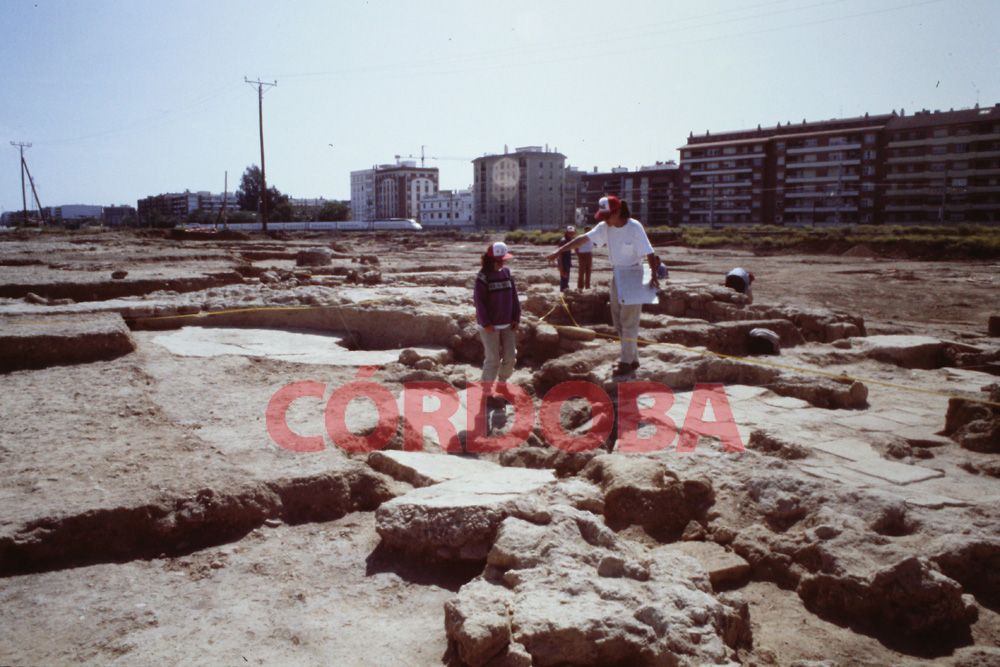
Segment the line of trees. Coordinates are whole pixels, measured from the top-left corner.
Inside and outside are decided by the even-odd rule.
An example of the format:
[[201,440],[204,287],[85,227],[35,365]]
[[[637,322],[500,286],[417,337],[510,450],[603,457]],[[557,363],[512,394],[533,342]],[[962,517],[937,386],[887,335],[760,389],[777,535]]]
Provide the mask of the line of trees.
[[[292,206],[289,196],[283,193],[274,185],[267,189],[266,196],[268,219],[275,222],[330,221],[344,221],[350,219],[350,208],[347,203],[331,200],[318,209],[298,209]],[[239,210],[227,212],[227,222],[236,223],[258,221],[261,196],[261,172],[258,166],[252,164],[246,168],[241,178],[239,187],[234,194]],[[219,222],[219,214],[203,210],[196,210],[183,217],[169,216],[155,210],[148,214],[141,224],[153,227],[172,227],[180,223],[208,225]]]

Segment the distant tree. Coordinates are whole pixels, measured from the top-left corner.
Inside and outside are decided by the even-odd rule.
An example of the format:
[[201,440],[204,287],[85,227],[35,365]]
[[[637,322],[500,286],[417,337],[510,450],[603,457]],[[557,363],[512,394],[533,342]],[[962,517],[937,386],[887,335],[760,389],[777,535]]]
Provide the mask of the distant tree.
[[[257,212],[259,208],[262,177],[260,169],[257,165],[250,165],[242,175],[240,185],[236,193],[237,200],[241,210]],[[289,221],[293,219],[293,213],[288,196],[283,194],[275,187],[271,186],[267,191],[267,203],[268,219],[276,221]]]
[[329,202],[322,207],[317,214],[317,220],[326,222],[331,221],[345,221],[349,219],[350,215],[350,207],[341,202]]
[[213,222],[214,217],[208,212],[202,209],[195,209],[188,214],[186,220],[187,223],[196,225],[201,224],[209,224]]
[[232,211],[227,214],[227,221],[230,223],[251,223],[256,221],[256,216],[254,213],[240,210],[241,211]]
[[157,210],[152,210],[147,214],[144,224],[150,227],[157,228],[168,228],[176,226],[180,221],[173,216],[164,215],[164,214]]

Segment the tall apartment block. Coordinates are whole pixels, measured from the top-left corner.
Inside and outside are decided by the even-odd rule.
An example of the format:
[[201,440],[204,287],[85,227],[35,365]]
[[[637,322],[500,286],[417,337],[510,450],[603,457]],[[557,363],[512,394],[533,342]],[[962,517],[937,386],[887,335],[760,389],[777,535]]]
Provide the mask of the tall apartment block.
[[678,165],[672,161],[660,162],[631,171],[623,167],[617,167],[608,172],[592,172],[584,174],[581,206],[586,208],[585,222],[591,225],[600,198],[607,194],[615,194],[628,203],[633,217],[641,221],[645,227],[675,225],[680,222],[680,171]]
[[398,161],[394,164],[383,164],[367,170],[351,171],[351,203],[352,215],[355,220],[370,220],[394,218],[411,218],[418,219],[420,215],[420,198],[438,192],[439,176],[437,167],[417,167],[416,161]]
[[887,124],[887,156],[885,163],[884,220],[891,223],[916,222],[938,223],[949,222],[968,222],[991,223],[1000,222],[1000,103],[991,107],[943,112],[922,111],[913,115],[894,118]]
[[943,112],[922,111],[907,117],[904,112],[798,124],[689,137],[681,152],[682,222],[689,224],[765,224],[973,222],[1000,222],[1000,104],[992,107]]
[[487,155],[473,160],[474,174],[474,218],[477,227],[507,229],[529,228],[540,229],[559,229],[566,221],[567,209],[564,205],[565,173],[565,155],[536,145],[516,148],[512,154],[506,151],[501,155]]
[[882,131],[892,115],[866,116],[859,118],[781,125],[770,128],[691,137],[681,151],[682,195],[682,222],[694,224],[739,223],[766,224],[832,222],[851,223],[870,223],[876,220],[882,147]]
[[375,169],[355,170],[350,173],[351,181],[351,199],[350,203],[352,219],[366,221],[375,220]]

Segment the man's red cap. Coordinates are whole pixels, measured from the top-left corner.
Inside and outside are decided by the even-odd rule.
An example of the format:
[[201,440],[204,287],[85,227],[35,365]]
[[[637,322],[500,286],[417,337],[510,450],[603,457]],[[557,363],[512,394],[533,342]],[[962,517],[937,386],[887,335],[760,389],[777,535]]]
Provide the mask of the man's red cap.
[[595,215],[595,220],[606,220],[613,214],[617,213],[621,208],[621,200],[613,194],[600,198],[598,211]]

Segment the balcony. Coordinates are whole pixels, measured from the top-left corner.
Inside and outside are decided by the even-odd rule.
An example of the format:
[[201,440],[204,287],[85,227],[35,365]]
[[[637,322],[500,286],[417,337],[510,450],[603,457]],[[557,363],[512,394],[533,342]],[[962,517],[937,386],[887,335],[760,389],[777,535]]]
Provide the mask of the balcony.
[[709,162],[714,161],[719,162],[729,160],[740,160],[756,158],[765,158],[765,152],[757,152],[759,153],[754,153],[731,155],[723,155],[708,157],[686,158],[682,158],[682,164],[687,164]]
[[[714,197],[714,202],[729,201],[748,201],[752,199],[752,194],[732,195],[721,195],[721,194]],[[697,197],[690,197],[688,201],[697,202],[709,202],[713,201],[713,197],[703,196]]]
[[785,179],[785,184],[804,183],[836,182],[859,181],[861,176],[855,174],[851,175],[845,175],[815,176],[817,177],[790,177]]
[[749,179],[745,181],[734,181],[710,183],[692,183],[690,187],[693,189],[714,189],[719,190],[727,188],[750,187],[752,183]]
[[930,154],[915,156],[889,157],[886,161],[887,164],[900,164],[956,160],[968,160],[1000,157],[1000,151],[995,150],[993,151],[967,151],[962,153]]
[[911,172],[896,172],[887,174],[886,179],[891,180],[924,179],[935,178],[971,177],[1000,175],[1000,168],[994,168],[990,169],[982,169],[955,171],[951,170]]
[[[833,190],[813,191],[790,191],[785,193],[785,198],[816,198],[833,196],[834,189]],[[859,191],[855,191],[841,190],[838,196],[843,197],[859,197]]]
[[853,166],[859,166],[861,163],[860,159],[844,159],[846,160],[817,162],[787,162],[785,166],[787,170],[819,167]]
[[979,135],[954,136],[938,138],[926,138],[913,140],[893,141],[888,143],[888,148],[901,148],[940,145],[955,143],[969,143],[979,141],[992,141],[1000,138],[1000,134],[984,134]]
[[721,168],[717,169],[692,170],[688,172],[691,176],[708,175],[708,174],[715,175],[720,175],[752,172],[753,168],[748,166],[749,167],[737,168],[731,168],[725,169]]
[[858,206],[815,206],[800,206],[796,207],[786,207],[784,210],[785,213],[854,213],[858,212]]
[[713,215],[717,218],[724,215],[745,214],[751,214],[751,208],[742,208],[738,209],[734,208],[730,209],[725,209],[716,207],[714,210],[710,208],[692,208],[690,211],[691,214]]
[[792,155],[796,155],[823,152],[829,152],[841,150],[859,150],[863,147],[861,143],[850,143],[848,144],[831,145],[810,147],[788,148],[785,154]]

